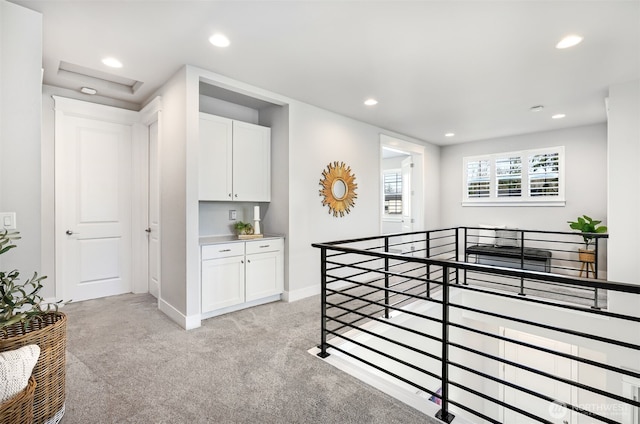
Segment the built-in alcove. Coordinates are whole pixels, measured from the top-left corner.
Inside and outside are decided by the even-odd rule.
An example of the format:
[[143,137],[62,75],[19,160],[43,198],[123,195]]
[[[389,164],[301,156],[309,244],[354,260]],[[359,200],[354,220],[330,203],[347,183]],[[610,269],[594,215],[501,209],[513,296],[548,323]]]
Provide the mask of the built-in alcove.
[[287,199],[288,169],[288,142],[289,138],[288,117],[288,106],[262,99],[255,96],[230,89],[201,78],[199,85],[199,112],[215,115],[234,120],[263,126],[271,128],[271,202],[235,202],[199,201],[199,232],[201,236],[233,234],[233,222],[230,218],[230,211],[236,211],[236,220],[249,221],[253,218],[253,206],[260,205],[262,221],[262,232],[274,234],[287,234],[287,211],[285,207],[288,203]]

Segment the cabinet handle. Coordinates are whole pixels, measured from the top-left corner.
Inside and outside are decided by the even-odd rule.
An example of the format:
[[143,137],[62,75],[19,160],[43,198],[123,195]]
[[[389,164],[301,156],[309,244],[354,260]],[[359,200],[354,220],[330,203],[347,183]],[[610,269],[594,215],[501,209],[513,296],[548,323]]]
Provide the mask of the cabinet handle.
[[221,249],[223,250],[219,250],[219,252],[229,252],[232,250],[230,249]]
[[237,194],[234,195],[236,199],[238,196]]
[[228,197],[230,197],[231,199],[232,196],[231,192],[230,194],[229,192]]
[[260,245],[259,248],[266,248],[270,247],[270,245]]
[[247,260],[247,263],[250,263],[250,260]]
[[241,260],[241,263],[244,264],[244,260]]

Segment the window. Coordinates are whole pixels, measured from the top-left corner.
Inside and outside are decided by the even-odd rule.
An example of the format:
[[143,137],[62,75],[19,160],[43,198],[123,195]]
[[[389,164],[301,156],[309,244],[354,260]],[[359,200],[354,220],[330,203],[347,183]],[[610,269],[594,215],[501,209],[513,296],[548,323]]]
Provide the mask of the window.
[[402,215],[402,175],[401,170],[393,170],[391,171],[385,171],[383,175],[384,197],[384,213],[390,215]]
[[564,206],[564,182],[563,177],[564,155],[564,146],[545,149],[530,150],[473,157],[464,157],[463,162],[463,205],[470,206],[476,205],[503,206],[531,205]]

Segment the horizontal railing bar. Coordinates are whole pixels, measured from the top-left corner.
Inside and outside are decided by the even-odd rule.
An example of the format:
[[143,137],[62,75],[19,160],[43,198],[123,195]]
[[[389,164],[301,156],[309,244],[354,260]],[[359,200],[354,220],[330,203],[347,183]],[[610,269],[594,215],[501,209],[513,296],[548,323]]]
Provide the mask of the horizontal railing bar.
[[[508,365],[551,379],[585,390],[613,399],[640,407],[640,402],[631,400],[581,383],[545,372],[528,366],[493,355],[453,342],[449,342],[449,345],[486,358]],[[481,375],[482,373],[475,371],[469,371],[478,375]]]
[[491,312],[459,304],[450,303],[450,306],[469,311],[504,319],[508,321],[513,321],[546,329],[575,336],[598,341],[636,350],[640,350],[640,346],[632,343],[622,342],[617,340],[582,332],[540,323],[519,318],[512,317],[505,315]]
[[[373,332],[360,327],[352,326],[351,328],[357,329],[357,330],[378,338],[385,341],[393,344],[402,347],[440,362],[441,359],[438,355],[428,352],[422,350],[412,346],[405,343],[400,342],[393,339]],[[417,368],[417,366],[409,363],[408,362],[389,354],[381,354],[387,356],[405,365]],[[362,344],[346,336],[343,334],[338,335],[345,340],[349,340],[357,344],[359,343],[366,349],[371,349]],[[339,321],[342,324],[349,326],[350,325]],[[439,377],[434,374],[429,374],[435,377]],[[440,344],[441,340],[437,343]],[[337,335],[337,334],[331,333]]]
[[[404,327],[390,321],[376,317],[366,315],[359,312],[352,312],[358,315],[364,316],[374,321],[382,323],[386,325],[406,331],[441,343],[442,341],[441,339],[435,336],[425,333],[419,331],[408,327]],[[413,314],[423,319],[438,323],[442,323],[442,321],[432,317],[424,316]],[[341,307],[338,306],[339,309],[346,309]],[[397,308],[391,308],[395,310],[400,310]],[[331,319],[331,318],[327,316],[327,319]]]
[[640,373],[628,369],[615,367],[615,366],[570,354],[535,345],[522,341],[495,334],[482,330],[456,323],[450,322],[451,326],[455,327],[485,336],[515,344],[561,357],[571,360],[578,361],[592,366],[627,375],[632,376],[636,378],[640,378]]
[[522,297],[520,296],[516,297],[508,293],[500,293],[491,291],[487,291],[480,288],[468,286],[461,287],[457,287],[460,289],[483,293],[499,297],[503,297],[514,298],[521,301],[556,307],[562,309],[567,309],[579,312],[604,316],[611,318],[619,319],[627,321],[631,321],[640,322],[640,317],[626,315],[604,310],[595,309],[591,308],[587,309],[581,306],[554,302],[540,299],[533,299],[529,297]]
[[[349,352],[334,345],[327,343],[327,347],[331,348],[355,359],[363,363],[397,379],[413,387],[430,394],[431,395],[436,395],[434,392],[399,375],[385,369],[371,362],[357,356]],[[437,378],[440,379],[439,375]]]
[[486,265],[475,264],[464,262],[428,258],[410,257],[387,253],[381,253],[365,252],[355,249],[347,247],[324,243],[313,243],[312,247],[335,250],[385,258],[403,260],[431,265],[481,272],[490,272],[494,274],[521,277],[537,280],[556,281],[554,282],[573,284],[588,287],[599,288],[637,294],[640,294],[640,286],[635,284],[615,282],[577,277],[572,277],[556,274],[502,267],[494,267]]
[[449,399],[449,403],[458,407],[480,418],[493,424],[504,424],[504,423],[488,416],[484,414],[474,410],[467,406],[457,402],[451,399]]
[[[363,275],[369,273],[373,273],[382,275],[391,276],[403,277],[404,275],[403,273],[399,273],[390,271],[384,271],[384,267],[376,268],[376,269],[360,267],[360,266],[345,265],[341,268],[351,268],[361,270],[365,272],[355,274],[342,277],[337,276],[327,273],[326,274],[328,277],[340,279],[347,278],[354,276]],[[421,265],[422,268],[425,265]]]
[[[525,415],[538,421],[544,422],[548,422],[548,421],[535,415],[529,415],[530,413],[526,410],[524,414],[521,409],[508,405],[503,405],[501,401],[484,394],[481,394],[477,391],[460,383],[455,382],[450,380],[449,383],[462,389],[495,403],[499,404],[513,410],[517,410],[517,412]],[[615,421],[603,416],[571,404],[562,401],[562,405],[568,409],[598,420],[610,424],[621,424],[617,421]],[[537,393],[538,397],[544,398],[552,403],[557,402],[557,399]],[[509,383],[503,380],[497,379],[509,386],[513,386],[513,383]],[[521,386],[514,386],[517,390]],[[525,393],[532,391],[527,389]],[[533,391],[532,395],[536,396]]]
[[[485,378],[513,388],[517,390],[550,402],[551,403],[557,402],[558,400],[554,398],[523,387],[507,381],[473,369],[457,363],[449,362],[449,364]],[[619,423],[597,414],[566,402],[562,402],[563,406],[574,411],[610,424],[619,424]],[[469,391],[473,392],[473,390],[459,383],[449,380],[449,383]],[[535,416],[530,417],[540,421],[546,422],[543,418]],[[488,396],[483,396],[485,399],[493,401],[497,403],[497,400],[492,398]],[[510,405],[508,409],[513,409]]]
[[[383,287],[377,289],[381,291],[386,291],[400,294],[421,300],[425,300],[436,303],[441,304],[443,303],[436,299],[427,298],[418,296],[400,291],[391,288],[387,289]],[[355,299],[360,299],[359,297],[336,290],[335,289],[327,288],[326,290],[333,293],[340,293],[346,296],[351,297]],[[357,284],[368,287],[375,288],[374,286],[370,286],[364,283],[357,282],[353,282],[353,284]],[[384,304],[380,306],[385,306]]]
[[[554,423],[545,419],[539,417],[529,412],[500,400],[492,397],[468,387],[454,381],[449,380],[449,384],[460,388],[468,392],[484,399],[492,402],[516,412],[527,417],[546,424],[554,424]],[[448,401],[452,404],[462,408],[463,409],[468,410],[468,407],[466,407],[462,404],[451,399]]]

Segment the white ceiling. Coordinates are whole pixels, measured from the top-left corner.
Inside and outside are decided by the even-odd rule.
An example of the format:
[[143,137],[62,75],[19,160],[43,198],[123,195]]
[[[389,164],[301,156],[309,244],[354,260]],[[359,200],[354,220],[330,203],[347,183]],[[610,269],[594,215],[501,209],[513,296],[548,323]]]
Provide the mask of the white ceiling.
[[[408,136],[442,145],[602,122],[606,120],[604,100],[609,85],[640,78],[640,0],[626,1],[481,1],[183,1],[11,0],[13,2],[43,13],[44,43],[44,83],[78,90],[82,84],[57,73],[61,61],[143,82],[134,95],[99,88],[99,94],[140,104],[184,64],[190,64]],[[585,41],[575,47],[560,51],[553,46],[564,36],[573,32],[582,35]],[[215,32],[224,32],[232,42],[226,50],[214,47],[207,40]],[[100,63],[104,56],[116,56],[125,66],[115,71]],[[364,99],[374,96],[380,103],[372,107],[363,106]],[[535,113],[528,111],[534,105],[545,105],[545,110]],[[554,113],[566,113],[565,119],[551,120]],[[455,132],[456,137],[444,138],[445,132]]]

